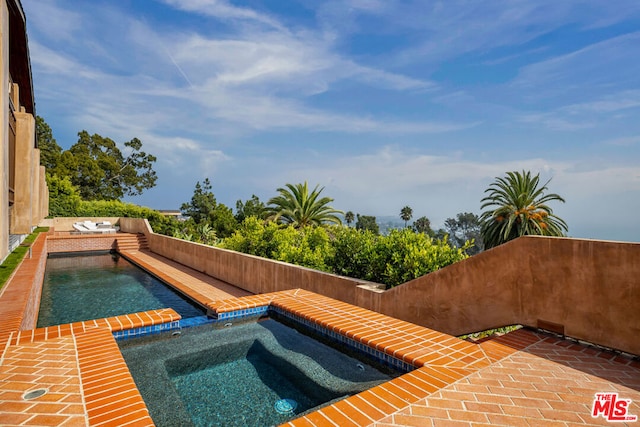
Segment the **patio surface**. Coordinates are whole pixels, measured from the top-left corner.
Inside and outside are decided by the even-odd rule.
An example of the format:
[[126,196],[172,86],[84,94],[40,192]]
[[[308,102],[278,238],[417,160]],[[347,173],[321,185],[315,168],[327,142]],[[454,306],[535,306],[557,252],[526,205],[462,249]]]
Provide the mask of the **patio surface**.
[[[611,425],[602,415],[596,418],[591,416],[595,393],[617,392],[620,399],[630,399],[627,415],[640,416],[640,362],[635,358],[606,351],[539,332],[522,329],[505,335],[473,343],[303,290],[291,290],[248,297],[246,292],[146,251],[129,251],[125,256],[190,295],[202,304],[219,313],[269,304],[415,365],[416,370],[291,422],[289,426],[480,426],[484,425],[543,426]],[[25,260],[16,274],[0,293],[0,425],[81,426],[135,426],[154,425],[110,332],[135,327],[175,321],[179,315],[169,309],[19,332],[29,295],[29,278],[35,274],[43,243],[37,240],[33,247],[33,258]],[[24,400],[24,393],[45,387],[49,392],[35,399]],[[614,425],[640,426],[640,422],[624,421]]]

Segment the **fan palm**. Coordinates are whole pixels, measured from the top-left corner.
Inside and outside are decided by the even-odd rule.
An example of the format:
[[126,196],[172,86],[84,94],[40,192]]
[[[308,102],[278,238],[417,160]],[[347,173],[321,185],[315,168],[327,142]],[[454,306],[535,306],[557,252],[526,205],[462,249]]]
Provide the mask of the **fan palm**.
[[406,206],[401,209],[400,217],[405,223],[405,229],[407,226],[407,222],[412,218],[413,212],[411,207],[407,206]]
[[350,224],[354,222],[355,218],[355,216],[353,212],[351,211],[347,211],[345,214],[344,219],[348,226],[350,226]]
[[532,176],[530,172],[507,172],[506,177],[497,178],[485,192],[489,194],[481,200],[482,204],[481,209],[489,208],[481,214],[481,232],[486,249],[493,247],[524,235],[564,236],[568,228],[565,221],[553,214],[553,210],[546,204],[551,201],[565,202],[562,197],[554,193],[544,194],[550,181],[539,187],[539,174]]
[[268,202],[268,211],[272,220],[292,225],[297,228],[309,225],[320,225],[326,223],[342,224],[340,217],[344,212],[335,209],[328,205],[334,200],[328,197],[320,198],[320,194],[325,187],[319,188],[318,184],[310,193],[306,180],[304,184],[286,184],[286,188],[277,188],[280,195],[272,198]]

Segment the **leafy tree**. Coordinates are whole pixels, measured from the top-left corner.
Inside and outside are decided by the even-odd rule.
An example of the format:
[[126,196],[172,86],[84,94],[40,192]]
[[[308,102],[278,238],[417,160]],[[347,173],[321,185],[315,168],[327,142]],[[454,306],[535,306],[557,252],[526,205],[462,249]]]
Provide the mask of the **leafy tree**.
[[414,221],[413,226],[416,232],[425,234],[429,236],[433,236],[434,234],[433,230],[431,228],[431,224],[429,219],[425,216],[423,216]]
[[465,246],[469,242],[475,243],[466,251],[470,255],[474,255],[482,251],[484,247],[482,239],[481,230],[480,219],[478,215],[468,212],[458,213],[456,218],[448,218],[445,222],[445,227],[452,243],[459,248]]
[[374,280],[375,274],[375,269],[371,262],[375,257],[375,252],[377,243],[378,235],[370,230],[364,230],[348,227],[337,227],[330,230],[333,235],[332,244],[333,248],[332,257],[326,262],[335,274],[367,280]]
[[78,189],[73,185],[68,177],[61,178],[56,175],[51,175],[46,172],[46,180],[49,191],[49,215],[52,217],[73,217],[77,216],[82,202]]
[[291,225],[279,225],[274,222],[265,222],[253,217],[247,217],[230,238],[225,239],[218,245],[224,248],[291,263],[333,273],[386,284],[390,288],[465,258],[464,248],[452,248],[445,239],[434,239],[422,233],[416,234],[410,229],[392,230],[388,236],[377,235],[370,231],[346,227],[303,227],[295,228]]
[[123,144],[130,153],[126,158],[114,141],[96,134],[90,135],[84,130],[78,133],[79,139],[69,150],[63,152],[54,170],[61,177],[68,176],[73,184],[79,188],[81,196],[84,200],[119,200],[125,195],[133,196],[142,194],[144,190],[154,187],[157,179],[153,166],[156,160],[155,156],[141,151],[142,143],[137,137]]
[[379,226],[376,221],[376,216],[370,216],[357,214],[356,216],[357,220],[356,221],[355,228],[359,230],[368,230],[372,232],[377,235],[380,233]]
[[407,222],[412,218],[413,214],[412,208],[408,206],[406,206],[401,209],[400,217],[405,223],[405,229],[407,226]]
[[216,205],[214,209],[209,213],[208,222],[218,237],[223,238],[227,237],[233,234],[238,225],[238,223],[233,214],[232,209],[221,203]]
[[252,195],[252,197],[244,203],[239,199],[236,203],[236,211],[235,218],[240,224],[246,218],[250,216],[254,216],[257,218],[262,218],[265,216],[266,208],[264,203],[260,201],[256,195]]
[[344,219],[345,217],[345,221],[347,224],[347,226],[349,226],[354,222],[355,218],[355,216],[353,212],[351,211],[347,211],[345,214]]
[[230,236],[235,230],[238,224],[231,209],[225,205],[217,202],[215,196],[211,190],[212,186],[209,179],[206,177],[202,184],[198,181],[195,186],[194,192],[189,203],[183,203],[180,209],[182,214],[189,217],[183,226],[185,235],[197,236],[203,234],[198,231],[198,227],[207,224],[216,234],[217,238],[224,238]]
[[498,177],[485,192],[487,196],[482,199],[481,209],[487,209],[480,216],[482,238],[485,246],[491,248],[521,236],[528,235],[563,236],[568,229],[566,222],[553,214],[553,210],[547,205],[548,202],[555,201],[565,202],[563,198],[554,193],[545,194],[549,181],[539,187],[539,174],[532,176],[529,171],[517,172],[507,172],[506,177]]
[[329,223],[342,224],[339,215],[344,213],[329,206],[333,199],[326,197],[320,198],[320,194],[325,187],[318,189],[318,184],[310,193],[306,180],[303,184],[286,184],[286,188],[277,188],[280,195],[272,198],[268,202],[269,207],[267,209],[270,215],[270,219],[286,224],[290,224],[297,228],[312,225],[320,225]]
[[219,246],[228,249],[303,266],[323,271],[329,271],[326,262],[332,252],[328,234],[324,228],[309,226],[296,228],[292,225],[281,226],[274,222],[265,222],[251,215],[245,219],[232,236],[221,242]]
[[208,178],[206,178],[201,186],[199,181],[196,183],[193,195],[190,203],[183,203],[180,209],[182,214],[192,219],[197,225],[207,220],[215,208],[217,204],[215,197],[212,191],[211,192],[212,187]]
[[38,116],[36,118],[36,139],[40,153],[40,164],[46,168],[47,172],[52,172],[56,167],[59,161],[62,152],[62,148],[57,143],[52,133],[52,130],[42,117]]
[[380,283],[385,283],[388,288],[401,284],[429,273],[461,260],[467,257],[463,249],[454,248],[449,245],[446,239],[434,239],[422,233],[416,233],[407,228],[401,230],[392,229],[388,235],[378,240],[378,244],[375,253],[377,258],[372,264],[384,268],[374,280]]

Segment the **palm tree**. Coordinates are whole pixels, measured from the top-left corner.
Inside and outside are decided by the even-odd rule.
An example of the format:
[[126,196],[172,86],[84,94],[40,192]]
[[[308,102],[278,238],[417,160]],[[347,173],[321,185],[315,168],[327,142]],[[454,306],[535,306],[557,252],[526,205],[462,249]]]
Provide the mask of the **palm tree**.
[[345,221],[349,227],[350,225],[350,224],[354,222],[355,218],[355,216],[353,212],[351,211],[347,211],[345,214]]
[[405,228],[407,227],[407,223],[412,217],[412,208],[408,206],[406,206],[401,209],[400,218],[405,221]]
[[304,184],[286,184],[286,188],[277,188],[280,195],[273,198],[268,201],[268,211],[272,220],[292,225],[297,228],[309,225],[318,225],[329,223],[342,224],[340,217],[344,212],[335,209],[328,205],[334,199],[327,197],[319,198],[321,192],[323,191],[324,187],[318,189],[318,184],[310,194],[306,180]]
[[545,194],[549,180],[539,188],[539,174],[532,176],[530,172],[508,172],[506,177],[497,178],[484,193],[490,193],[481,200],[482,204],[481,209],[490,208],[481,214],[481,232],[484,244],[487,249],[524,235],[564,236],[568,228],[565,221],[553,214],[553,210],[546,204],[551,201],[566,202],[562,197],[555,193]]

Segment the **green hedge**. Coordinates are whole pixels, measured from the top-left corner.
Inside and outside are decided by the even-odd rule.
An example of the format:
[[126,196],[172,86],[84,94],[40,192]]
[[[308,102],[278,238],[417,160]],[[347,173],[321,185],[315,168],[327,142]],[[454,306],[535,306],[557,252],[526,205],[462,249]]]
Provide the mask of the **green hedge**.
[[457,248],[450,245],[447,239],[436,239],[409,229],[393,230],[386,236],[378,235],[370,231],[340,226],[326,227],[307,227],[296,229],[291,226],[282,226],[272,222],[265,222],[254,217],[249,217],[243,221],[233,235],[219,243],[220,247],[267,258],[278,260],[350,277],[357,278],[384,284],[388,287],[396,286],[439,269],[468,257],[463,248]]

